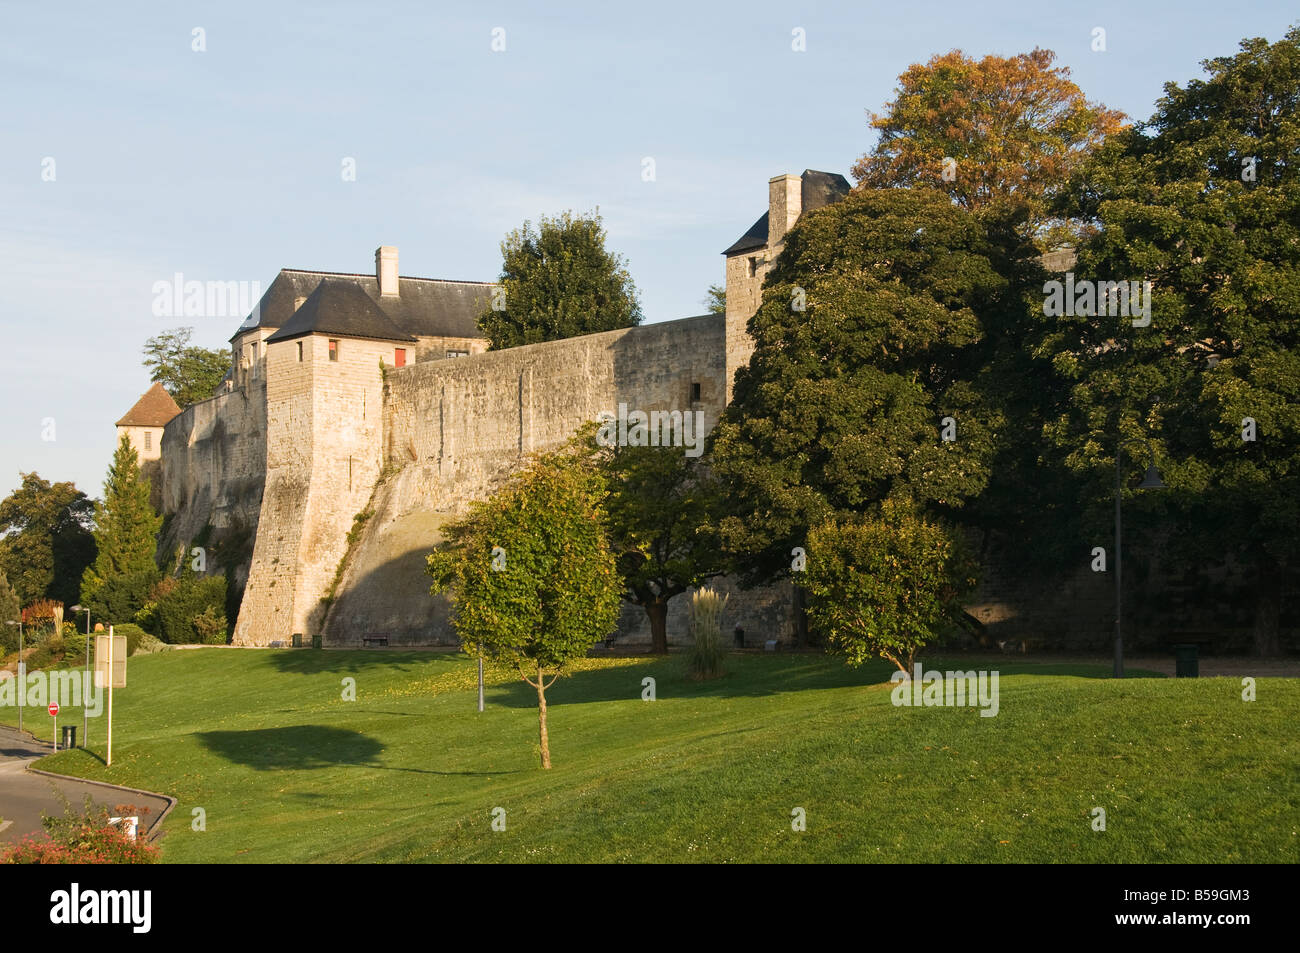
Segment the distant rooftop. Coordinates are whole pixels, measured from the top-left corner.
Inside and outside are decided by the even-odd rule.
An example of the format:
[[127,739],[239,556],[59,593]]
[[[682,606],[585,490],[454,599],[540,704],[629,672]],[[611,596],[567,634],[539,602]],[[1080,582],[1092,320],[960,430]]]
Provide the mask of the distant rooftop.
[[182,411],[160,382],[155,382],[139,399],[127,413],[117,422],[115,426],[133,426],[162,427]]
[[[257,309],[242,323],[231,339],[255,328],[282,328],[294,315],[300,301],[309,297],[324,280],[347,284],[360,290],[391,324],[400,336],[392,339],[407,340],[419,336],[481,338],[476,319],[489,306],[493,283],[409,277],[398,277],[398,294],[381,296],[376,275],[325,272],[283,268],[264,294]],[[360,299],[352,297],[353,302],[360,304]]]

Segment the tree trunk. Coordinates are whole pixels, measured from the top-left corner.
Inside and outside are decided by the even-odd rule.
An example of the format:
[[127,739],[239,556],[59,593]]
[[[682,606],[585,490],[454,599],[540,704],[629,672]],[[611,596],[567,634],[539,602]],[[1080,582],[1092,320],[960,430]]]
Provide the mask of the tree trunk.
[[667,601],[650,601],[645,604],[644,608],[649,618],[652,640],[651,652],[658,654],[667,654],[668,650],[666,631]]
[[538,680],[536,684],[538,694],[539,716],[539,728],[542,768],[551,769],[547,725],[547,706],[545,696],[543,673],[539,664],[538,669]]
[[1253,630],[1255,655],[1267,657],[1276,657],[1281,655],[1280,627],[1283,575],[1276,563],[1266,558],[1258,565],[1256,606]]
[[808,634],[806,604],[806,590],[796,582],[793,586],[793,600],[792,604],[794,620],[795,641],[798,648],[805,648],[808,644]]

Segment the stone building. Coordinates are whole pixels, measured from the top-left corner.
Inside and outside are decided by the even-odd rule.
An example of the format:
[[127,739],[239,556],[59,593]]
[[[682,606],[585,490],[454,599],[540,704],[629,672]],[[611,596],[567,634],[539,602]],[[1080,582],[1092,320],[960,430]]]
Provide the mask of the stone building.
[[[799,214],[831,203],[849,192],[843,176],[809,171],[770,180],[767,212],[726,253],[727,314],[700,316],[490,352],[476,330],[476,316],[489,306],[493,284],[399,277],[397,248],[378,248],[373,276],[283,269],[231,339],[233,369],[216,396],[186,408],[167,424],[161,446],[163,509],[170,519],[159,549],[168,554],[204,534],[242,598],[234,635],[236,644],[262,645],[321,634],[326,645],[358,645],[375,638],[392,645],[456,644],[444,599],[431,597],[423,563],[445,522],[486,496],[532,452],[561,445],[582,423],[619,410],[701,412],[707,433],[729,399],[733,375],[754,349],[744,326],[757,308],[762,281]],[[789,586],[749,592],[734,591],[728,614],[755,639],[789,639],[793,633]],[[650,642],[643,611],[629,606],[619,627],[621,641]],[[683,638],[687,598],[675,599],[668,621],[670,643]]]
[[181,413],[181,409],[160,383],[155,382],[116,424],[118,437],[126,436],[136,451],[142,474],[151,483],[151,502],[155,509],[162,509],[161,476],[161,445],[164,429],[169,422]]

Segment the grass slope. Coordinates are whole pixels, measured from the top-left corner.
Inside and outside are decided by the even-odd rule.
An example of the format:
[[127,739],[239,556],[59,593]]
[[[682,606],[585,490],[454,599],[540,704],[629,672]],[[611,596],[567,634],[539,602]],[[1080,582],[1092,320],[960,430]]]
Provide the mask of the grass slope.
[[[42,760],[48,770],[170,793],[181,801],[167,822],[163,859],[172,862],[488,861],[1295,862],[1300,858],[1300,745],[1294,727],[1300,680],[1261,679],[1256,702],[1244,702],[1236,679],[1104,678],[1106,668],[1017,662],[930,659],[929,668],[996,668],[1002,672],[1000,713],[986,719],[976,709],[894,707],[884,664],[851,671],[836,660],[812,656],[733,656],[727,677],[706,685],[687,680],[680,657],[591,659],[549,691],[553,771],[538,768],[535,692],[504,673],[490,677],[487,712],[474,711],[474,663],[460,656],[426,653],[212,650],[132,658],[127,689],[115,693],[114,766],[102,765],[104,719],[91,719],[92,753],[79,749]],[[26,724],[50,736],[50,717],[29,710]],[[657,679],[657,701],[640,699],[645,676]],[[1106,808],[1107,831],[1091,830],[1094,807]],[[806,809],[807,832],[790,829],[795,807]],[[342,700],[342,680],[356,678],[357,701]],[[492,810],[506,810],[506,831],[491,830]],[[206,812],[206,831],[191,830],[193,810]],[[59,715],[80,722],[79,709]]]

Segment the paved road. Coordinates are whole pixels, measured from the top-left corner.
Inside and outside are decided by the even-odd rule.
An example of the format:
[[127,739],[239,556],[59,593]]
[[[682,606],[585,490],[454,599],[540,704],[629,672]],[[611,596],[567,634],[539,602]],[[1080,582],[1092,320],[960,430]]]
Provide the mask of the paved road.
[[165,798],[141,794],[107,785],[78,781],[67,781],[27,771],[26,767],[36,759],[52,752],[52,747],[8,726],[0,726],[0,826],[0,842],[21,840],[25,835],[42,832],[41,813],[62,815],[65,811],[64,798],[76,809],[81,809],[88,793],[94,802],[112,809],[116,805],[129,804],[149,808],[148,813],[141,816],[141,833],[152,830],[162,817],[168,803]]

